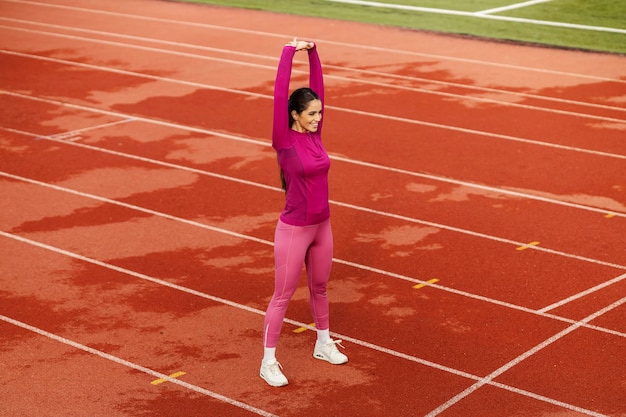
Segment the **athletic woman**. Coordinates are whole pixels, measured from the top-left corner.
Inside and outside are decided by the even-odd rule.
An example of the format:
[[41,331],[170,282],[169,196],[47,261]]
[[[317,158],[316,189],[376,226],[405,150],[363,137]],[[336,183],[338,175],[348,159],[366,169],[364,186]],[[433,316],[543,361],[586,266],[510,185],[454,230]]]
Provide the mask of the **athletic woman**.
[[[278,68],[274,90],[274,110],[272,144],[277,153],[286,200],[275,231],[274,249],[275,263],[275,289],[264,318],[264,355],[259,375],[271,386],[283,386],[289,384],[275,355],[277,344],[289,301],[297,288],[303,263],[305,267],[310,295],[310,306],[315,323],[317,334],[313,357],[335,364],[345,364],[349,359],[336,348],[341,340],[332,340],[329,331],[329,305],[326,290],[331,268],[333,252],[333,241],[330,222],[328,187],[328,175],[330,160],[321,139],[324,91],[322,70],[315,43],[295,40],[284,45]],[[308,51],[310,88],[298,88],[289,97],[289,87],[293,58],[297,51]]]

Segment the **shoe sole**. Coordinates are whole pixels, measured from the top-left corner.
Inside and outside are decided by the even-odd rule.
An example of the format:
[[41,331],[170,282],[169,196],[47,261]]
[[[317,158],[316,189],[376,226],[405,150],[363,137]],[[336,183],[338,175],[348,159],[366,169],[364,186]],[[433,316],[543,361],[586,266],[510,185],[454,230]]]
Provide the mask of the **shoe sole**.
[[273,383],[266,378],[265,377],[262,373],[259,373],[260,377],[269,385],[273,387],[280,387],[288,385],[288,381],[284,383]]
[[339,365],[344,364],[348,362],[348,361],[347,357],[346,360],[341,362],[333,362],[328,358],[325,355],[317,353],[315,353],[314,352],[313,357],[320,360],[323,360],[335,365]]

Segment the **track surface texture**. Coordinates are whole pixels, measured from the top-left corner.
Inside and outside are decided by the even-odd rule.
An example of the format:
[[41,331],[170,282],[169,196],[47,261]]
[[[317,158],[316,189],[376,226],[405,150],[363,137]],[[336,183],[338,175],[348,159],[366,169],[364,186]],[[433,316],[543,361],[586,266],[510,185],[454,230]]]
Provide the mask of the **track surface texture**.
[[[351,416],[535,417],[626,416],[626,57],[497,43],[352,23],[153,0],[95,1],[86,0],[0,1],[0,363],[3,369],[0,396],[3,416]],[[311,358],[315,337],[304,279],[290,305],[277,353],[291,384],[274,389],[259,378],[263,315],[273,290],[273,231],[285,197],[279,188],[276,157],[270,145],[273,83],[281,47],[294,36],[316,41],[324,69],[326,88],[324,141],[331,157],[330,192],[335,251],[330,287],[332,338],[341,339],[350,363],[338,367]],[[297,54],[291,88],[307,83],[307,57]]]

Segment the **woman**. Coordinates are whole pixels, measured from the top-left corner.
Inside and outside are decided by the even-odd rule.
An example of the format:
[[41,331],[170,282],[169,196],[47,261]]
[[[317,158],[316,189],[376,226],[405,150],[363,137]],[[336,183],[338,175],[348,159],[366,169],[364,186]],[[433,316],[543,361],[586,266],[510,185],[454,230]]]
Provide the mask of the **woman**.
[[[264,325],[264,355],[259,375],[271,386],[283,386],[289,384],[275,355],[276,347],[288,305],[298,285],[303,263],[305,264],[310,295],[310,305],[317,331],[317,337],[313,357],[335,364],[345,364],[349,359],[337,349],[336,345],[342,342],[330,339],[329,328],[329,308],[326,290],[332,262],[333,242],[331,229],[328,190],[328,175],[330,160],[321,140],[324,89],[322,70],[315,43],[295,40],[284,45],[278,68],[274,92],[274,112],[272,144],[277,153],[286,200],[275,231],[274,251],[275,259],[275,288],[265,316]],[[310,79],[310,88],[299,88],[288,97],[293,57],[297,51],[307,51],[309,59]]]

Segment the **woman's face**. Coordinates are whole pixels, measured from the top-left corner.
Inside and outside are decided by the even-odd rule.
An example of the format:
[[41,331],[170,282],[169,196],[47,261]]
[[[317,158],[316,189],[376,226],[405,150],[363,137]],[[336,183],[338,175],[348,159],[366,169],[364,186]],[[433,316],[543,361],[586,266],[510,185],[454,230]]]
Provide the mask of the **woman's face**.
[[292,111],[292,115],[295,121],[293,125],[293,129],[301,133],[306,132],[316,132],[318,129],[318,125],[322,117],[322,105],[321,101],[316,99],[309,102],[308,106],[305,110],[298,114],[296,111]]

